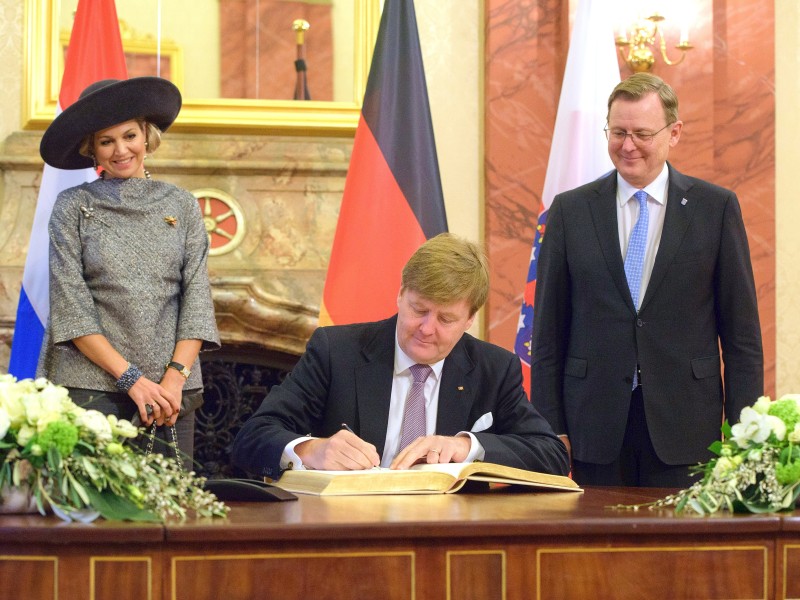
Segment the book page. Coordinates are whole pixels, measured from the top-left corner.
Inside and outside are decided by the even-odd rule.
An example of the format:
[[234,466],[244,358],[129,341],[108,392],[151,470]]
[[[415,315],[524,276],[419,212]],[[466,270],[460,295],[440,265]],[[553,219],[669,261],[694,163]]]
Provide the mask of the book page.
[[558,488],[575,489],[580,489],[578,485],[568,477],[532,471],[491,463],[477,461],[468,463],[430,464],[420,464],[412,466],[411,470],[431,471],[447,473],[451,475],[456,479],[466,479],[502,483],[536,485]]
[[309,493],[324,495],[342,495],[396,493],[442,493],[449,489],[455,479],[452,475],[440,472],[424,472],[412,470],[392,470],[384,468],[375,468],[366,470],[342,471],[321,471],[308,470],[286,471],[274,485],[292,492]]
[[406,470],[394,470],[380,467],[364,470],[342,471],[308,470],[293,470],[284,472],[275,485],[291,492],[331,495],[374,494],[389,493],[437,493],[454,492],[461,488],[466,480],[484,481],[490,483],[502,483],[571,491],[581,491],[580,487],[568,477],[524,470],[485,462],[472,463],[418,464]]

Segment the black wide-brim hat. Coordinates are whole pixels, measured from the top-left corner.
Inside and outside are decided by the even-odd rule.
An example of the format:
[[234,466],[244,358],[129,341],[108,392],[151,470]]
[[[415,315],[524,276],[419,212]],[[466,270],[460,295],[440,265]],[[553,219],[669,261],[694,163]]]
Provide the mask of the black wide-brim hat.
[[125,80],[108,79],[93,83],[84,90],[76,101],[61,112],[53,121],[43,135],[40,146],[40,155],[46,163],[56,168],[73,170],[93,167],[93,159],[79,154],[79,149],[86,136],[129,120],[141,118],[159,127],[162,132],[167,130],[177,117],[182,103],[180,91],[174,84],[165,79],[157,77],[138,77]]

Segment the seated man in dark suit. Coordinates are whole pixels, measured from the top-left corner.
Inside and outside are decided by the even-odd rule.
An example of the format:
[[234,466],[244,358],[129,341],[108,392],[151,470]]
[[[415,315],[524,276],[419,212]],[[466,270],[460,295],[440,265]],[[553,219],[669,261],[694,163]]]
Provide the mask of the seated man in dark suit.
[[450,234],[441,234],[421,245],[403,269],[397,315],[383,322],[317,328],[299,362],[283,383],[273,388],[255,413],[245,424],[234,442],[233,459],[238,466],[261,477],[278,478],[283,470],[303,468],[337,470],[367,469],[378,465],[402,469],[419,462],[436,463],[484,461],[548,473],[566,474],[568,467],[566,448],[527,399],[522,386],[520,362],[514,354],[465,333],[488,296],[489,276],[486,257],[477,245]]

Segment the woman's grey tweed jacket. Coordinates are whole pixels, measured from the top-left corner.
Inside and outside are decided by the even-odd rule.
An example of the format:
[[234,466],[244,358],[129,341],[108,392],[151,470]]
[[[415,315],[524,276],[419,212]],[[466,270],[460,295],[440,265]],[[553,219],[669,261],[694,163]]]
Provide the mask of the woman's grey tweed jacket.
[[[124,358],[141,369],[146,377],[159,382],[178,340],[201,339],[203,350],[217,349],[220,345],[207,271],[208,239],[197,201],[190,193],[171,184],[142,178],[94,180],[66,190],[58,195],[50,220],[50,317],[45,336],[38,373],[63,386],[117,392],[114,378],[84,356],[70,340],[90,334],[103,334]],[[186,391],[203,389],[199,359],[191,367],[191,375],[185,386]]]

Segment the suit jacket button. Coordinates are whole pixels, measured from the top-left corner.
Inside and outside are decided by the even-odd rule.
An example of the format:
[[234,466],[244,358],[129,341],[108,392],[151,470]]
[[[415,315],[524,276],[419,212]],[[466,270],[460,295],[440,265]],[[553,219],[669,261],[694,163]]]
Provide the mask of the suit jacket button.
[[639,327],[643,327],[644,324],[643,320],[639,319],[637,319],[636,324]]

